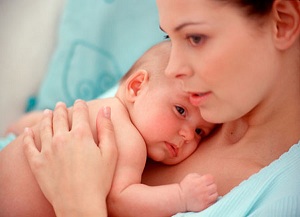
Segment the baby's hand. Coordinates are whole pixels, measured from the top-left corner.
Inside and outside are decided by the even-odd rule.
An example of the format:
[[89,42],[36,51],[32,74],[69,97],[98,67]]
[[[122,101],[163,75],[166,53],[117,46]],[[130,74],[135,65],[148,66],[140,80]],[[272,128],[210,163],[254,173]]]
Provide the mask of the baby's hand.
[[190,174],[189,174],[181,181],[179,185],[180,185],[182,197],[186,207],[186,211],[194,211],[194,212],[203,210],[211,205],[216,202],[217,198],[218,198],[217,187],[214,181],[214,179],[212,175],[200,175],[196,173],[192,173]]

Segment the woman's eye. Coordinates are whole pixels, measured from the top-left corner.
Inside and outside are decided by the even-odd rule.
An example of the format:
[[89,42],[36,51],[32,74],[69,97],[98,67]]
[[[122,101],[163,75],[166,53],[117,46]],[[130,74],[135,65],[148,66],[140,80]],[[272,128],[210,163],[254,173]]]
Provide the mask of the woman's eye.
[[188,36],[188,40],[189,40],[191,44],[195,46],[200,44],[200,42],[201,44],[204,38],[203,36],[199,35],[195,35],[193,36]]
[[169,35],[164,35],[164,39],[166,40],[170,39]]
[[175,106],[176,109],[180,115],[184,116],[186,112],[185,113],[185,109],[179,106]]

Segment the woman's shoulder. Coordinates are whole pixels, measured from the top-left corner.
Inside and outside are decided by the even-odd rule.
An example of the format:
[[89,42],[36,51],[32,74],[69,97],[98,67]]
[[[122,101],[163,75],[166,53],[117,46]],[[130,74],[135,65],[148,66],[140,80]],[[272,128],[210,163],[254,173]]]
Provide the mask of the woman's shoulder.
[[[281,155],[278,159],[274,161],[269,165],[263,168],[257,173],[253,175],[248,179],[244,181],[238,186],[228,193],[228,197],[236,198],[237,197],[242,198],[246,198],[239,202],[247,206],[250,213],[255,212],[262,212],[259,210],[264,210],[274,206],[277,202],[278,205],[285,206],[291,205],[298,201],[299,203],[300,187],[300,140],[298,143],[293,145],[289,150]],[[279,209],[285,209],[284,207]]]

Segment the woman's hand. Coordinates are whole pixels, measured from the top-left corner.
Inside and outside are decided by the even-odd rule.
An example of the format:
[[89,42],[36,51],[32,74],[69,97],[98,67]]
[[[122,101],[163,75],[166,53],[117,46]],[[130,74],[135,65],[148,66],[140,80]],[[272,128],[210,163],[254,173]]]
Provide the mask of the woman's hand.
[[98,113],[97,120],[97,129],[99,144],[94,141],[89,122],[89,115],[87,106],[85,102],[79,100],[74,103],[71,127],[69,126],[68,113],[66,106],[62,103],[58,103],[53,113],[49,110],[45,111],[41,122],[39,131],[41,143],[41,152],[36,147],[32,130],[28,128],[25,130],[24,143],[24,150],[32,171],[42,191],[46,197],[53,206],[57,216],[107,216],[106,203],[106,197],[110,189],[117,160],[117,151],[113,127],[110,118],[110,108],[104,108]]

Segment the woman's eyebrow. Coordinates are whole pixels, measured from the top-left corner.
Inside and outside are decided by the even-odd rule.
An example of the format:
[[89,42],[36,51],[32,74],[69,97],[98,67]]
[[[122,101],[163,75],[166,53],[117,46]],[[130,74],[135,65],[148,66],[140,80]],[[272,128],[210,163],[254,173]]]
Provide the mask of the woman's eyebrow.
[[[185,22],[187,23],[183,23],[174,28],[175,33],[177,31],[179,31],[183,28],[190,25],[202,25],[206,23],[203,22]],[[158,27],[164,32],[165,32],[163,28],[160,26]]]

